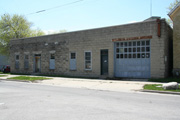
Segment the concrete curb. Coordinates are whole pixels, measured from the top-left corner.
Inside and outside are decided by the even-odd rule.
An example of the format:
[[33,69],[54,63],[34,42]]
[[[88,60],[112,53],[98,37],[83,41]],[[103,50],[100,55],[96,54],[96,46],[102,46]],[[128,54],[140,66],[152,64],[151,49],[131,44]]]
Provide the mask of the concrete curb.
[[9,79],[0,79],[6,81],[11,81],[22,82],[26,82],[31,83],[31,81],[21,80]]
[[21,82],[34,83],[39,83],[41,80],[30,81],[26,80],[21,80],[9,79],[1,79],[0,77],[0,81],[10,81]]
[[140,90],[140,92],[147,92],[156,93],[167,94],[180,95],[180,92],[175,92],[167,91],[163,91],[151,90]]

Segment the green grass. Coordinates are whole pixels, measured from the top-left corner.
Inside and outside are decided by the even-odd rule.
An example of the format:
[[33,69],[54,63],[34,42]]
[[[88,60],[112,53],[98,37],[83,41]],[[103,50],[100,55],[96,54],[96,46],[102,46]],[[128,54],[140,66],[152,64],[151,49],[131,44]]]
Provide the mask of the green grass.
[[11,73],[6,73],[0,72],[0,74],[9,74]]
[[30,81],[43,80],[49,79],[51,78],[41,77],[37,77],[23,76],[20,76],[16,77],[11,77],[6,79],[20,80]]
[[6,77],[8,75],[0,75],[0,77]]
[[19,73],[9,73],[12,75],[31,75],[31,74]]
[[[144,87],[145,90],[151,90],[164,91],[169,91],[176,92],[180,92],[180,89],[175,90],[165,90],[161,87],[156,87],[158,86],[162,86],[162,84],[146,84]],[[180,84],[179,87],[180,88]]]
[[150,79],[147,81],[156,82],[176,82],[180,83],[180,78],[167,78],[153,79],[154,78]]

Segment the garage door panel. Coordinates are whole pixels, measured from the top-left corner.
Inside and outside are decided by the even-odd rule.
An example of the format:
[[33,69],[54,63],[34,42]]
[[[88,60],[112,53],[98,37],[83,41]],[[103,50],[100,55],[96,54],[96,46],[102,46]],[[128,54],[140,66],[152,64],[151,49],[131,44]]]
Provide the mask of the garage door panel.
[[137,41],[123,42],[119,42],[115,43],[115,77],[123,77],[140,78],[149,78],[150,76],[150,40],[145,40],[143,41]]

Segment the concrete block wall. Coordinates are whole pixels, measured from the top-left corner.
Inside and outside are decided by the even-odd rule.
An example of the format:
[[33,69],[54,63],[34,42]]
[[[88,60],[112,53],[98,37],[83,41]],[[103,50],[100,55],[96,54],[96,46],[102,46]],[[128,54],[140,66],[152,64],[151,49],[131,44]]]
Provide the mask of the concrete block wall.
[[[10,56],[12,72],[15,73],[34,73],[34,68],[33,64],[34,60],[34,53],[41,53],[41,74],[54,74],[74,76],[93,77],[101,77],[101,68],[100,57],[101,59],[100,51],[104,49],[108,49],[109,55],[108,53],[109,59],[108,57],[109,63],[109,75],[106,77],[114,77],[114,42],[112,42],[112,39],[117,38],[127,38],[145,36],[152,36],[151,43],[151,77],[166,77],[166,70],[168,65],[164,62],[164,56],[167,54],[168,50],[164,50],[168,43],[168,34],[167,25],[164,20],[161,20],[162,24],[161,25],[161,37],[157,37],[157,23],[155,19],[150,21],[146,21],[137,23],[115,26],[95,29],[87,30],[72,32],[43,36],[37,37],[27,38],[16,40],[11,40],[10,44],[11,48],[10,50],[11,54]],[[86,51],[92,51],[92,70],[85,70],[84,53]],[[69,70],[69,61],[71,52],[76,52],[77,70],[73,71]],[[55,51],[55,70],[50,70],[49,65],[50,51]],[[24,56],[25,52],[29,54],[29,69],[24,70]],[[20,69],[15,69],[15,53],[19,53],[20,57]]]
[[[172,69],[172,36],[172,30],[168,24],[166,23],[165,19],[163,20],[161,20],[161,32],[160,37],[157,35],[158,27],[154,27],[153,39],[151,41],[151,77],[156,78],[162,78],[167,77],[169,76]],[[157,23],[154,23],[154,26],[157,26]]]

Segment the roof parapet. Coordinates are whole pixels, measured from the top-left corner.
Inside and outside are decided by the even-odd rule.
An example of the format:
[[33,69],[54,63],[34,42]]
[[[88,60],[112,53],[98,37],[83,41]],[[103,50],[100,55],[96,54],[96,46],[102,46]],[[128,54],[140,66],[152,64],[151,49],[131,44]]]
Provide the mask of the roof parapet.
[[173,12],[180,6],[180,1],[168,14],[169,18]]
[[158,16],[153,16],[149,18],[144,20],[145,21],[150,21],[160,19],[162,18]]

